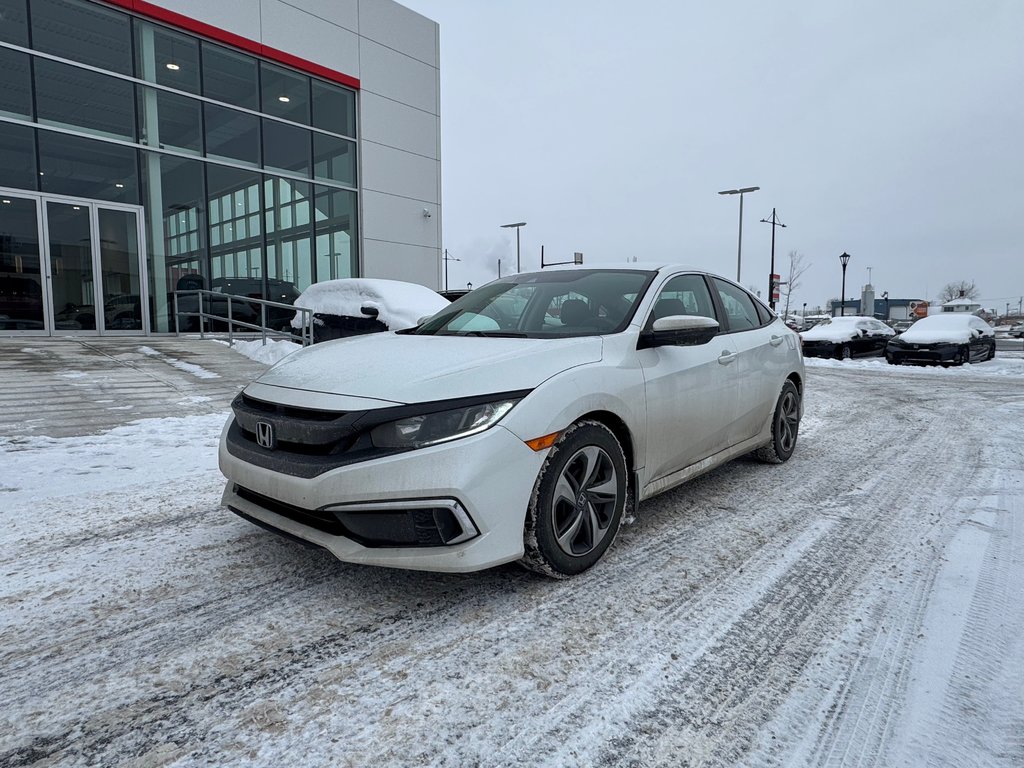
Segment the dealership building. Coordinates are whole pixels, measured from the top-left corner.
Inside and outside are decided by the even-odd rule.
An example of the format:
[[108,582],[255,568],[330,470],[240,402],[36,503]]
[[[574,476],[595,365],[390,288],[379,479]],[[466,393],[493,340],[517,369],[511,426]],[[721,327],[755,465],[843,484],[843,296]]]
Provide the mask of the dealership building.
[[315,281],[356,276],[404,279],[437,288],[440,274],[439,27],[433,22],[390,0],[0,0],[0,325],[0,335],[165,333],[174,330],[173,291],[187,287],[287,300]]

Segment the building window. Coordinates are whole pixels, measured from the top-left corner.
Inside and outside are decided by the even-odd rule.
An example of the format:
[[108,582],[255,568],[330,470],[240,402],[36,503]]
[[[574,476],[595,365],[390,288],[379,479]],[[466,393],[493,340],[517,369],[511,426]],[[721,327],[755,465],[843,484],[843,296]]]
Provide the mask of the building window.
[[315,80],[312,80],[312,125],[317,128],[349,136],[355,136],[355,92]]
[[135,19],[136,72],[138,77],[147,81],[196,94],[200,93],[200,69],[199,40],[147,22]]
[[138,113],[140,117],[140,142],[158,148],[164,148],[201,155],[203,148],[203,139],[201,103],[197,100],[160,90],[139,86],[137,90],[138,98]]
[[357,275],[356,230],[356,193],[319,186],[314,189],[314,212],[316,272],[315,280],[319,281],[350,277]]
[[6,116],[31,120],[32,114],[31,81],[28,55],[6,49],[0,48],[0,116]]
[[318,179],[338,182],[352,186],[356,186],[356,174],[355,143],[348,140],[317,133],[313,137],[314,161],[314,176]]
[[259,165],[260,157],[259,118],[253,115],[204,102],[203,109],[205,122],[206,150],[208,156],[231,160],[251,165]]
[[133,204],[139,204],[137,149],[43,130],[38,133],[40,189],[44,192],[86,198]]
[[133,141],[135,137],[135,121],[133,88],[130,82],[46,59],[37,58],[34,64],[37,113],[39,123],[67,128],[75,128],[95,135]]
[[311,134],[308,130],[263,118],[263,163],[266,168],[295,174],[310,177],[311,149]]
[[35,190],[39,179],[36,165],[34,129],[24,126],[0,122],[0,182],[4,186]]
[[260,69],[262,92],[262,112],[298,123],[310,124],[310,78],[280,67],[261,62]]
[[132,75],[131,21],[127,15],[84,0],[31,0],[32,47],[37,50],[113,72]]
[[258,110],[260,101],[258,83],[257,61],[253,57],[231,51],[219,46],[202,42],[202,73],[203,95],[216,100],[253,110]]
[[26,6],[26,0],[0,0],[0,41],[6,42],[21,46],[28,47],[28,30]]

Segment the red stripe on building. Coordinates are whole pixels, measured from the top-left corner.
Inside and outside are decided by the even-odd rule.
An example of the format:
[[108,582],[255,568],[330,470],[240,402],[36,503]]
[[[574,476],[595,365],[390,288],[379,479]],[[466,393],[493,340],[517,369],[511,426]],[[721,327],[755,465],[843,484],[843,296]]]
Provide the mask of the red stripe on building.
[[300,57],[274,48],[156,5],[145,0],[104,0],[106,3],[130,10],[156,21],[211,39],[325,79],[356,89],[361,88],[359,79]]

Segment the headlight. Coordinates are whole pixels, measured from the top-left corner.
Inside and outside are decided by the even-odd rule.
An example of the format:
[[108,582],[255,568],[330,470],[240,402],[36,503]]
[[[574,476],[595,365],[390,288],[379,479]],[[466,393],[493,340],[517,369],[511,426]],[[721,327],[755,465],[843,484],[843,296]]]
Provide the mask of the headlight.
[[491,427],[503,418],[520,399],[502,400],[431,413],[415,415],[379,425],[371,430],[370,436],[374,445],[381,448],[418,448],[479,433]]

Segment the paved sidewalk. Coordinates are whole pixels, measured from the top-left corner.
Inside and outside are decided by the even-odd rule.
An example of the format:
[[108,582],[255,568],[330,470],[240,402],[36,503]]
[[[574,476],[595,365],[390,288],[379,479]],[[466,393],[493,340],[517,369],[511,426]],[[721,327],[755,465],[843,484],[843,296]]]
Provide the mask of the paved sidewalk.
[[137,337],[127,338],[53,337],[0,338],[0,438],[39,436],[62,437],[100,433],[137,419],[226,411],[233,396],[268,366],[248,359],[220,342],[195,338]]

